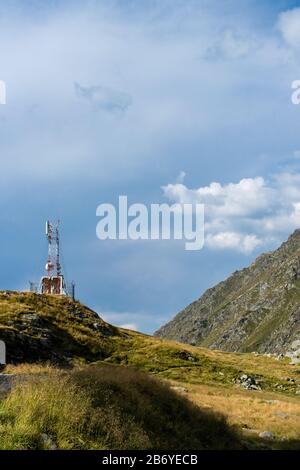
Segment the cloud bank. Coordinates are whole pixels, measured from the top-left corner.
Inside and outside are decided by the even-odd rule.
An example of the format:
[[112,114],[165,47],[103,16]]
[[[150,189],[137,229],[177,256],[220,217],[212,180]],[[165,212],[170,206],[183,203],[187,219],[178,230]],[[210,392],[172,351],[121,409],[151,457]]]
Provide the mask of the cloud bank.
[[206,245],[212,249],[231,249],[248,254],[260,247],[267,247],[300,226],[300,174],[295,174],[284,172],[273,176],[268,180],[262,177],[250,178],[244,178],[236,183],[221,184],[217,182],[213,182],[208,186],[191,189],[181,183],[169,184],[163,187],[164,194],[171,201],[179,203],[200,203],[205,204],[205,219]]

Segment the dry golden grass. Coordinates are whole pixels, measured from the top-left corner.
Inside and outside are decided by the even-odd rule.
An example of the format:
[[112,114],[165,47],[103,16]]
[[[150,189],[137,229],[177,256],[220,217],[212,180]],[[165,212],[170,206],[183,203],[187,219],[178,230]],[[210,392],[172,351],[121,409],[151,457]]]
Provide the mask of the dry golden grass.
[[[182,386],[189,391],[183,394],[199,407],[221,413],[226,416],[229,423],[233,425],[237,425],[240,430],[249,431],[253,430],[258,434],[264,431],[270,431],[275,435],[277,439],[299,439],[300,433],[300,399],[278,394],[244,390],[240,389],[228,389],[216,386],[198,385],[194,385],[183,383]],[[178,381],[172,384],[178,386]]]
[[43,374],[51,375],[52,374],[57,374],[59,370],[60,369],[51,364],[43,363],[24,363],[22,364],[16,364],[18,365],[11,364],[7,364],[5,367],[5,373],[8,374],[22,375]]

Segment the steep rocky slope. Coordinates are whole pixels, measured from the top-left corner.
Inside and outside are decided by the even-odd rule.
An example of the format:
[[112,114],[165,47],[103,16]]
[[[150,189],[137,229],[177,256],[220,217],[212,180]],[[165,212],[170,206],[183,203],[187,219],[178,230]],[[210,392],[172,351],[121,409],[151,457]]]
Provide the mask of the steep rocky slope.
[[257,258],[255,262],[247,268],[236,272],[224,281],[206,291],[199,300],[195,301],[182,311],[170,322],[158,330],[156,334],[161,337],[201,346],[229,351],[237,351],[242,352],[257,351],[263,353],[285,353],[292,350],[295,356],[300,345],[300,231],[298,228],[276,251],[264,254]]

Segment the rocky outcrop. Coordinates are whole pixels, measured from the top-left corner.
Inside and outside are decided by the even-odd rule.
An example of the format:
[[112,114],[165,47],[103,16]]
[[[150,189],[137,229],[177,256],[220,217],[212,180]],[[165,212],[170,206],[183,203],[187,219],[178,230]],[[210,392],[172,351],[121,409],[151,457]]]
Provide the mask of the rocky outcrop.
[[170,322],[157,331],[158,336],[183,342],[222,350],[243,352],[256,351],[263,353],[290,354],[295,362],[299,347],[294,346],[300,339],[300,230],[296,230],[280,248],[273,252],[261,255],[253,264],[246,268],[233,274],[227,279],[204,293],[200,299],[194,302],[181,312]]
[[0,396],[4,394],[4,395],[8,393],[11,389],[16,376],[12,374],[4,374],[0,373]]

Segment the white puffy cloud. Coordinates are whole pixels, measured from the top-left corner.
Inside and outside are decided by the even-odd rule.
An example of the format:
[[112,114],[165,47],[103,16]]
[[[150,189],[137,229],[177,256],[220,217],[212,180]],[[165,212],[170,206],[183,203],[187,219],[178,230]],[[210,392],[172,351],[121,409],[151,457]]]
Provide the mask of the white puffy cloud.
[[260,211],[265,211],[272,203],[274,199],[274,190],[266,185],[263,177],[247,178],[243,179],[237,183],[230,183],[223,186],[217,182],[212,182],[209,186],[201,187],[197,189],[189,189],[182,184],[178,184],[174,185],[170,184],[163,188],[169,198],[175,198],[179,203],[188,202],[197,202],[207,204],[211,207],[211,210],[214,217],[243,216],[249,216]]
[[280,31],[283,37],[287,44],[293,47],[300,47],[300,8],[295,8],[281,13],[279,16],[278,25]]
[[206,240],[207,246],[214,249],[232,249],[240,251],[246,254],[249,254],[261,245],[262,245],[262,241],[258,239],[256,235],[244,235],[240,233],[232,232],[221,232],[214,234],[208,234]]
[[120,325],[120,327],[126,329],[136,331],[138,330],[138,326],[136,324],[132,323],[130,323],[126,324]]
[[293,174],[285,172],[273,176],[268,180],[262,177],[250,178],[245,178],[236,183],[222,184],[218,182],[213,182],[208,186],[191,189],[182,184],[169,184],[163,187],[164,193],[169,200],[179,203],[201,203],[205,205],[205,218],[206,246],[212,249],[231,249],[248,254],[262,246],[266,248],[271,243],[278,241],[293,230],[300,227],[300,174]]

